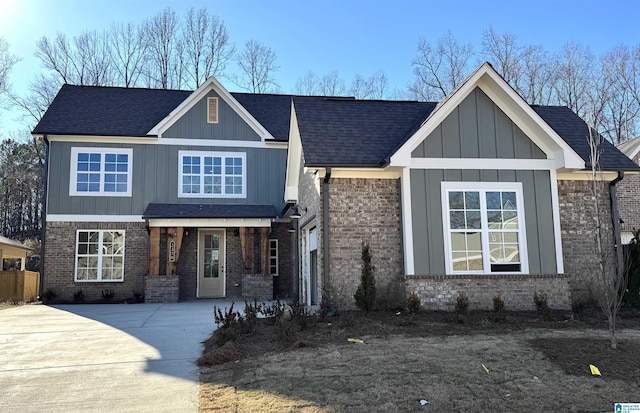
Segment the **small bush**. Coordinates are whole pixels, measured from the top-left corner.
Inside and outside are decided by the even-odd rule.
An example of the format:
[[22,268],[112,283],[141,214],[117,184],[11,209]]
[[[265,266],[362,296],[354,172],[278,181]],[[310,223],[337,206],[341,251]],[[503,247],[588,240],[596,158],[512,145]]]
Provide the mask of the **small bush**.
[[468,313],[469,305],[469,300],[466,294],[462,292],[460,292],[456,300],[455,309],[456,313],[460,315],[464,315]]
[[413,292],[408,296],[407,301],[407,310],[410,314],[414,314],[418,312],[419,311],[421,307],[421,303],[420,299],[415,292]]
[[295,304],[293,307],[293,319],[298,325],[301,332],[309,328],[314,326],[317,322],[317,318],[306,306],[299,304]]
[[322,295],[320,307],[320,314],[322,318],[328,317],[332,317],[339,314],[337,303],[334,297],[335,297],[334,293],[330,288],[322,289]]
[[357,307],[366,312],[373,310],[374,304],[376,301],[376,290],[374,273],[375,269],[371,262],[371,255],[369,242],[362,240],[362,251],[361,256],[362,264],[360,285],[354,295],[355,302]]
[[51,289],[49,289],[44,293],[42,298],[46,301],[53,301],[57,296],[57,294]]
[[262,305],[257,303],[255,299],[253,304],[249,302],[245,301],[244,320],[243,327],[246,332],[254,332],[256,325],[258,316],[262,311]]
[[235,341],[240,334],[242,328],[242,324],[244,320],[242,316],[239,312],[234,311],[234,303],[227,309],[222,309],[214,305],[214,320],[218,328],[216,330],[213,335],[216,345],[220,347],[227,343],[229,341]]
[[283,305],[278,300],[270,305],[263,305],[261,311],[270,324],[275,324],[276,320],[282,316],[283,310]]
[[114,290],[112,289],[104,289],[106,290],[102,290],[101,292],[103,299],[108,301],[112,300],[115,296],[116,295]]
[[548,298],[546,293],[541,293],[535,292],[533,298],[538,314],[546,321],[552,321],[553,317],[550,309],[547,302]]
[[494,313],[499,314],[503,313],[505,309],[505,304],[504,300],[499,296],[501,295],[495,295],[493,299],[493,309]]
[[81,302],[85,300],[84,294],[81,288],[75,294],[74,292],[73,297],[74,301],[79,302]]
[[144,293],[136,292],[138,291],[133,290],[132,292],[134,297],[137,302],[143,302],[144,300]]
[[295,334],[292,321],[284,317],[279,317],[276,322],[274,328],[276,340],[283,345],[289,345],[295,341]]

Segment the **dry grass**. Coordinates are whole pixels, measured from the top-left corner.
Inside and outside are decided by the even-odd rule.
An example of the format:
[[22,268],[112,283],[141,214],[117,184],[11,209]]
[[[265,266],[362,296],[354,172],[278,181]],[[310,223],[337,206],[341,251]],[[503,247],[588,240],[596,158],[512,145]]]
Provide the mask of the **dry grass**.
[[[298,334],[298,338],[309,338],[317,347],[284,350],[275,345],[265,329],[239,343],[244,355],[239,361],[201,369],[200,412],[341,412],[482,411],[501,412],[516,411],[539,412],[612,411],[615,401],[638,402],[640,392],[640,322],[621,332],[621,350],[612,353],[607,347],[606,332],[581,322],[541,323],[530,317],[515,323],[510,315],[505,323],[487,322],[485,317],[467,319],[465,324],[414,319],[391,322],[387,316],[366,318],[357,316],[352,326],[337,322],[319,324]],[[602,377],[591,376],[588,363],[600,366]],[[365,344],[349,344],[346,339],[354,332]],[[420,399],[429,400],[429,405],[421,406]],[[273,328],[262,323],[261,329]]]

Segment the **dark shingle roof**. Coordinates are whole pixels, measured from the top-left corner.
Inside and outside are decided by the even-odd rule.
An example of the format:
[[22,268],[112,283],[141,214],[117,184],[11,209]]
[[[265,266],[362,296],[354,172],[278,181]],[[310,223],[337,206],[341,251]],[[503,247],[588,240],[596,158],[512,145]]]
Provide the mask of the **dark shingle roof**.
[[191,94],[188,91],[109,87],[73,86],[64,84],[49,108],[34,130],[34,134],[54,134],[112,136],[129,136],[138,137],[145,136],[159,122]]
[[[42,119],[32,132],[36,134],[57,134],[72,135],[145,137],[150,130],[188,97],[193,91],[111,87],[77,86],[64,84]],[[291,95],[265,95],[238,93],[231,93],[247,110],[261,124],[279,141],[288,141]]]
[[256,205],[234,204],[168,204],[150,203],[147,207],[143,215],[144,219],[183,218],[276,218],[276,213],[273,205]]
[[[585,161],[585,168],[591,169],[590,154],[590,148],[588,138],[589,134],[587,124],[576,114],[567,107],[555,106],[531,106],[557,134],[565,140],[570,147]],[[603,140],[603,149],[600,156],[600,169],[605,170],[640,170],[638,166],[616,148],[608,140]]]
[[383,101],[306,97],[294,97],[293,99],[304,151],[305,166],[335,166],[339,165],[362,166],[380,166],[417,128],[435,107],[435,103],[400,101]]

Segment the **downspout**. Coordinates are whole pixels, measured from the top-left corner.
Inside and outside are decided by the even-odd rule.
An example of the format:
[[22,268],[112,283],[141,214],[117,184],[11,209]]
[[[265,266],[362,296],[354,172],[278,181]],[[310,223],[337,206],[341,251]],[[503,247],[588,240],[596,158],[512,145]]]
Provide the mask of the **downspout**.
[[621,242],[621,238],[620,221],[617,202],[617,195],[616,184],[624,178],[624,171],[618,171],[617,177],[609,183],[610,207],[614,233],[614,242],[616,253],[616,266],[617,270],[623,269],[623,252]]
[[46,134],[43,135],[43,140],[45,144],[45,156],[43,172],[44,176],[44,186],[42,198],[41,227],[41,243],[40,254],[39,271],[40,275],[39,290],[39,297],[42,297],[43,293],[44,270],[45,252],[46,227],[47,207],[49,168],[49,160],[50,144]]
[[323,265],[324,281],[326,286],[331,286],[330,279],[330,272],[329,268],[330,258],[329,226],[329,183],[331,176],[331,167],[327,167],[326,170],[323,182],[323,234]]

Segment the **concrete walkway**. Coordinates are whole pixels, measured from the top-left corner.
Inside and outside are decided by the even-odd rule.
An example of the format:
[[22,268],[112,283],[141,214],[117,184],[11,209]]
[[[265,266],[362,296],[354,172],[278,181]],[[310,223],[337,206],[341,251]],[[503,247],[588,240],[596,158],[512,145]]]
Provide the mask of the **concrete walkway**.
[[62,305],[58,306],[28,305],[0,311],[0,412],[198,412],[198,369],[194,362],[201,352],[201,342],[208,337],[215,328],[213,317],[213,305],[226,306],[229,302],[214,300],[171,304]]

